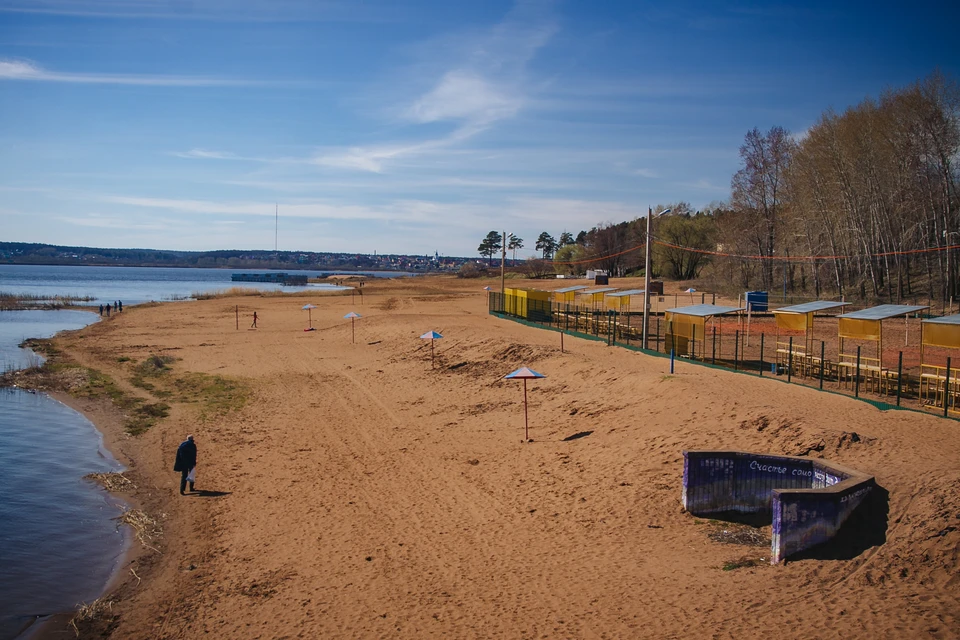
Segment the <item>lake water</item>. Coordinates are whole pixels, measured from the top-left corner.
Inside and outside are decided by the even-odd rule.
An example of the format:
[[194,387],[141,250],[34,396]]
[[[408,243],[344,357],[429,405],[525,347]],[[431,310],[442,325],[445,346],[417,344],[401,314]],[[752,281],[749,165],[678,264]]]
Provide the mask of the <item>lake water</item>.
[[[58,295],[93,298],[79,304],[93,306],[122,301],[126,306],[151,301],[163,301],[185,299],[196,293],[206,293],[235,287],[264,290],[302,291],[339,289],[331,284],[310,284],[300,287],[289,287],[266,283],[233,282],[230,277],[236,273],[268,273],[272,271],[257,269],[249,270],[181,268],[64,266],[0,265],[0,293],[37,295],[50,297]],[[323,277],[338,272],[322,271],[286,271],[293,275],[305,275],[311,278]],[[398,272],[371,272],[356,273],[371,277],[398,277],[414,274]]]
[[28,311],[0,311],[0,371],[28,368],[42,363],[42,359],[28,350],[21,349],[17,346],[28,338],[44,338],[52,336],[59,331],[78,329],[99,320],[98,316],[92,312],[69,310],[50,311],[30,310]]
[[[122,557],[126,542],[114,519],[120,513],[119,502],[98,486],[82,477],[89,473],[121,470],[120,465],[103,446],[101,435],[85,417],[44,394],[14,389],[0,389],[0,500],[0,639],[15,638],[27,627],[46,616],[70,610],[100,596]],[[26,337],[48,337],[60,330],[80,328],[98,319],[94,313],[75,311],[0,311],[0,369],[22,368],[42,361],[36,356],[16,346]]]

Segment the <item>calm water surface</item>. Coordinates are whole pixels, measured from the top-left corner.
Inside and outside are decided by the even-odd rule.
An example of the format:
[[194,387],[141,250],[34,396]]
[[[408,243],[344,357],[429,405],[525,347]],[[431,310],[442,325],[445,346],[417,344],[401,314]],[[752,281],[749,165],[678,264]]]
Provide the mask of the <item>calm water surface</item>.
[[[14,389],[0,389],[0,570],[0,639],[14,638],[29,625],[44,616],[73,609],[79,602],[88,602],[101,595],[124,550],[125,540],[114,519],[120,512],[119,503],[98,486],[82,478],[88,473],[120,470],[120,464],[103,448],[101,435],[85,417],[45,395]],[[95,313],[71,311],[0,311],[0,369],[20,368],[38,363],[40,358],[16,346],[26,337],[48,337],[60,330],[79,328],[97,319]]]
[[75,330],[86,326],[99,319],[97,315],[86,311],[75,311],[71,310],[49,311],[32,310],[30,311],[0,311],[0,371],[26,368],[43,363],[42,359],[26,349],[21,349],[17,346],[28,338],[43,338],[50,337],[61,330]]
[[[236,273],[267,273],[271,270],[126,267],[0,265],[0,293],[48,296],[73,296],[94,298],[81,304],[94,306],[119,301],[129,305],[152,301],[163,301],[189,298],[196,293],[207,293],[234,287],[267,290],[303,291],[338,289],[332,284],[312,284],[301,287],[286,287],[264,283],[233,282],[230,277]],[[395,277],[413,274],[394,272],[362,272],[358,274],[373,277]],[[335,273],[327,271],[286,271],[292,274],[320,277]]]

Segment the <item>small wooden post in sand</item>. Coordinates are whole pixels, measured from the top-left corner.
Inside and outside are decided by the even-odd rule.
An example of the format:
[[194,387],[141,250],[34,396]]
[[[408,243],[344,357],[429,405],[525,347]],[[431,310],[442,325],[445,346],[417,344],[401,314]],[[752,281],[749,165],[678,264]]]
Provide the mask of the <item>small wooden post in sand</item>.
[[363,317],[356,313],[352,311],[344,316],[345,319],[351,319],[351,342],[355,344],[355,319]]
[[523,367],[505,376],[504,379],[523,379],[524,388],[524,408],[525,432],[524,441],[529,443],[528,414],[527,389],[526,383],[527,379],[536,379],[547,377],[526,367]]
[[421,339],[429,339],[431,346],[431,367],[434,368],[434,340],[444,338],[441,334],[435,331],[430,331],[420,336]]

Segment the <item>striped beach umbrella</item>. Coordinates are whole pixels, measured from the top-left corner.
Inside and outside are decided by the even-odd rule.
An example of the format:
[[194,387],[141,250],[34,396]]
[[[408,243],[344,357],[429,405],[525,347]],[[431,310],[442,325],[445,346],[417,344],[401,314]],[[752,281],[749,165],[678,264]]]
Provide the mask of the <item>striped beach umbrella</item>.
[[430,331],[420,336],[421,339],[429,339],[431,346],[431,366],[433,369],[434,363],[434,340],[444,338],[441,334],[435,331]]
[[545,378],[546,376],[526,367],[521,368],[505,376],[504,379],[523,379],[524,399],[525,441],[530,441],[529,437],[528,422],[527,380]]
[[355,320],[362,317],[361,315],[351,311],[343,317],[346,319],[351,319],[351,327],[352,343],[355,343]]

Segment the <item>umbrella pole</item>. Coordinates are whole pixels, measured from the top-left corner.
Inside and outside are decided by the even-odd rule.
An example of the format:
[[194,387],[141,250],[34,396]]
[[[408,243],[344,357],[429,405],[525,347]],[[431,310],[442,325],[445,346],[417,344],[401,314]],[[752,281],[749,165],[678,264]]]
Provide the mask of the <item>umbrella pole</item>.
[[431,338],[431,367],[434,368],[434,340],[435,339]]
[[352,338],[352,344],[355,344],[355,319],[351,318]]
[[525,429],[525,441],[529,440],[528,429],[528,420],[527,397],[527,388],[526,379],[523,380],[524,388],[524,407]]

